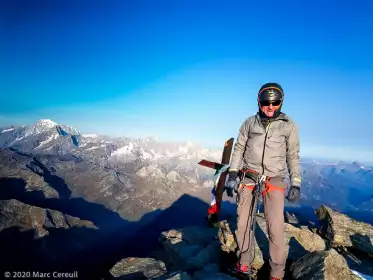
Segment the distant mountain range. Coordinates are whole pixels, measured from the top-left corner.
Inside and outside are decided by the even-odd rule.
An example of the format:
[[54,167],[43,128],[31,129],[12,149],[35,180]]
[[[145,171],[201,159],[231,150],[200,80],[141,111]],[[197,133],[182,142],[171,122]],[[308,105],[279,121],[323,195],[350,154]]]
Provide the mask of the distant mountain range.
[[[78,129],[46,119],[38,120],[34,125],[14,126],[0,128],[0,148],[39,156],[45,160],[48,159],[45,166],[61,165],[61,157],[69,158],[69,161],[82,166],[88,170],[102,170],[109,180],[115,180],[118,186],[114,191],[112,186],[101,187],[106,190],[101,193],[106,197],[111,196],[113,200],[121,203],[131,196],[122,189],[139,189],[139,187],[130,180],[144,180],[148,182],[175,187],[186,184],[181,190],[181,194],[186,190],[198,192],[202,189],[209,190],[213,171],[197,164],[202,159],[220,161],[222,151],[206,149],[197,144],[186,142],[182,143],[160,142],[153,138],[133,139],[125,137],[112,138],[102,135],[80,133]],[[322,162],[309,159],[302,159],[303,182],[302,187],[302,205],[318,207],[322,204],[330,205],[339,211],[355,212],[360,211],[373,211],[373,167],[364,166],[356,162],[351,163],[339,162]],[[159,193],[168,192],[160,188]],[[71,178],[71,172],[64,174]],[[85,188],[76,183],[77,188]],[[83,192],[90,193],[89,188]],[[175,192],[175,196],[181,195]]]
[[0,148],[11,148],[15,150],[34,154],[45,155],[64,155],[69,154],[87,162],[113,169],[129,169],[135,173],[140,177],[149,177],[155,179],[186,182],[193,184],[197,184],[197,182],[208,182],[212,171],[196,164],[200,159],[205,158],[213,160],[219,160],[221,151],[216,151],[205,149],[198,145],[189,142],[181,143],[161,143],[152,138],[134,139],[124,137],[116,138],[92,134],[81,134],[77,129],[64,125],[60,125],[50,120],[39,120],[36,124],[32,125],[18,127],[12,126],[0,129]]

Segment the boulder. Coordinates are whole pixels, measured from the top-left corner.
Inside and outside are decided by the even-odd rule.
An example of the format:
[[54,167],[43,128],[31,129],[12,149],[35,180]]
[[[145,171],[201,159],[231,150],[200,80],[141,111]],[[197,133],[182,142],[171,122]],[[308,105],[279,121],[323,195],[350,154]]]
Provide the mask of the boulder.
[[163,262],[150,258],[136,258],[132,257],[123,259],[115,264],[110,270],[110,274],[120,280],[129,279],[154,279],[164,275],[167,271],[165,264]]
[[362,252],[366,253],[373,256],[373,226],[369,224],[362,222],[357,221],[351,218],[344,214],[337,212],[326,206],[322,206],[315,211],[321,223],[320,229],[320,234],[330,241],[332,246],[335,247],[341,246],[346,247],[353,247],[357,249]]
[[288,258],[292,260],[296,260],[308,253],[308,252],[319,251],[326,249],[326,245],[322,237],[312,231],[306,227],[302,226],[298,228],[290,224],[285,224],[285,234],[287,250],[286,251]]
[[168,254],[169,258],[169,262],[176,270],[176,268],[184,270],[190,269],[195,270],[201,269],[206,265],[212,262],[216,262],[218,260],[220,252],[220,245],[217,236],[217,229],[193,226],[192,226],[181,229],[175,229],[164,232],[160,235],[160,240]]
[[236,252],[235,251],[237,247],[237,244],[234,236],[227,221],[220,221],[218,225],[219,230],[218,231],[218,238],[220,242],[221,246],[221,250],[228,253],[232,252]]
[[293,279],[312,280],[320,279],[327,280],[338,280],[343,279],[345,280],[360,279],[359,277],[352,273],[347,264],[344,258],[333,249],[318,251],[314,251],[304,256],[293,263],[290,268]]

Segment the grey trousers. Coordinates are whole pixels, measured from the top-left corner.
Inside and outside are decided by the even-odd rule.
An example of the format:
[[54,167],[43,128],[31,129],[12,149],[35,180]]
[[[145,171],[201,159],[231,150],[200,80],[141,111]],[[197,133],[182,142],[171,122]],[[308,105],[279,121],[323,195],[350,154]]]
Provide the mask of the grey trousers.
[[[278,189],[274,189],[263,196],[264,214],[265,214],[267,231],[269,236],[269,262],[271,269],[271,276],[278,278],[284,278],[284,273],[286,260],[285,247],[285,236],[284,232],[285,228],[284,223],[284,193]],[[244,187],[239,189],[239,198],[237,208],[237,226],[236,235],[238,246],[237,255],[241,265],[251,265],[254,254],[251,254],[249,250],[251,213],[250,212],[250,208],[253,196],[252,195],[252,190],[246,187]],[[269,182],[274,186],[286,189],[286,185],[282,177],[273,177]],[[244,184],[249,184],[254,185],[253,181],[245,178]],[[264,183],[260,192],[264,191],[265,188]]]

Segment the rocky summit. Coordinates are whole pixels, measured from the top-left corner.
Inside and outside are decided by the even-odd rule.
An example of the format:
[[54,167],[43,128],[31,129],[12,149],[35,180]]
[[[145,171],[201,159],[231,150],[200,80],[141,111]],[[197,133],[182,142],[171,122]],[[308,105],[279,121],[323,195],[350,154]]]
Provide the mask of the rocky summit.
[[[322,226],[318,228],[310,228],[306,226],[285,223],[287,264],[285,279],[311,279],[315,280],[366,279],[357,270],[366,275],[373,275],[373,256],[369,253],[372,246],[369,234],[372,229],[371,225],[356,221],[325,206],[323,206],[316,210]],[[192,280],[207,279],[237,279],[224,272],[227,267],[233,265],[236,259],[234,253],[236,249],[235,233],[236,223],[235,218],[217,222],[213,227],[192,226],[164,231],[159,237],[159,242],[163,244],[164,255],[162,261],[151,258],[129,258],[121,260],[111,270],[111,276],[117,279],[155,279],[159,280],[174,279]],[[257,224],[255,235],[255,252],[253,265],[254,271],[254,279],[268,279],[269,275],[268,254],[268,235],[265,224],[263,213],[258,213],[256,218]],[[332,227],[336,227],[343,218],[343,230],[333,233]],[[338,240],[359,240],[356,242],[336,243],[336,235]],[[324,228],[331,228],[326,232]]]

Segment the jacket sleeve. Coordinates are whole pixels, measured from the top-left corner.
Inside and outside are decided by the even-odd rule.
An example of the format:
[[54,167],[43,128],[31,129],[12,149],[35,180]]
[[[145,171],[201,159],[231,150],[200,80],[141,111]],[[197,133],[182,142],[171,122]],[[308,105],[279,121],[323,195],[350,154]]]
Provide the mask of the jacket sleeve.
[[300,149],[299,137],[297,128],[294,123],[293,125],[287,140],[287,156],[286,154],[287,165],[289,172],[291,183],[293,186],[297,186],[300,187],[301,185],[301,170],[299,153]]
[[231,159],[230,167],[229,170],[232,171],[238,171],[241,167],[243,156],[245,149],[249,131],[249,120],[246,120],[241,126],[239,130],[238,136],[235,144]]

